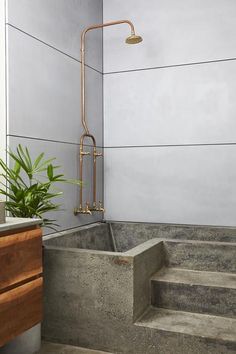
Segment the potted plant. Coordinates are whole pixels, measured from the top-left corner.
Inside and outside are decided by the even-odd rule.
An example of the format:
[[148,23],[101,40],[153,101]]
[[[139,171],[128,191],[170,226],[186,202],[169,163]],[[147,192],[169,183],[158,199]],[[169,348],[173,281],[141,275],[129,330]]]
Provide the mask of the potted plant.
[[1,182],[0,193],[6,197],[6,201],[5,205],[6,209],[13,217],[38,218],[43,219],[43,226],[54,229],[57,225],[56,220],[45,217],[45,213],[59,210],[61,205],[56,203],[56,198],[62,195],[62,192],[55,187],[56,184],[61,183],[71,183],[80,184],[79,180],[71,180],[65,179],[64,175],[56,173],[57,169],[61,167],[53,164],[55,158],[45,159],[45,154],[41,152],[33,161],[26,146],[24,149],[21,145],[17,145],[16,152],[9,150],[7,153],[10,158],[13,167],[8,167],[6,163],[0,159],[0,167],[3,169],[4,173],[0,174],[4,182]]

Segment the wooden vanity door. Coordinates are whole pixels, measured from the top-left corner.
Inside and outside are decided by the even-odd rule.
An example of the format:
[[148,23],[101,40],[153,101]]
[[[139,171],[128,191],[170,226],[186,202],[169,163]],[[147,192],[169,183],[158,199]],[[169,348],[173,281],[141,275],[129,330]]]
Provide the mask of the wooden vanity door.
[[0,234],[0,347],[15,337],[42,321],[42,290],[43,286],[42,269],[42,232],[40,228],[36,227],[32,229],[20,230],[11,234]]

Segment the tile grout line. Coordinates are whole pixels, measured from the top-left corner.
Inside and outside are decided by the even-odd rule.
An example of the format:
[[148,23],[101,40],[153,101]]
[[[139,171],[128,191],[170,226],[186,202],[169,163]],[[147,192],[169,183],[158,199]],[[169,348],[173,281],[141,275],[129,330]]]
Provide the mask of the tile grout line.
[[[170,147],[185,147],[206,146],[232,146],[236,145],[236,142],[224,142],[220,143],[196,143],[176,144],[162,144],[142,145],[131,145],[111,146],[103,146],[97,145],[98,148],[105,149],[120,149],[141,148],[150,148],[157,147],[161,148]],[[56,143],[71,145],[79,146],[80,144],[79,143],[57,140],[43,138],[26,136],[19,135],[13,134],[7,134],[7,137],[11,137],[15,138],[26,139],[32,140],[49,142]],[[87,144],[83,144],[86,146],[91,146],[93,145]]]
[[[42,40],[36,37],[21,29],[9,23],[6,23],[6,25],[11,27],[37,41],[52,49],[53,49],[58,52],[77,62],[81,64],[81,61],[57,48]],[[102,75],[104,73],[87,64],[85,64],[85,66],[93,70]]]
[[126,70],[114,71],[108,72],[104,72],[103,75],[107,75],[118,74],[134,72],[145,71],[156,70],[161,69],[181,67],[191,66],[209,64],[214,63],[218,63],[232,61],[236,61],[236,58],[226,58],[224,59],[219,59],[204,61],[188,63],[174,64],[159,66],[153,67],[141,68]]
[[[33,137],[19,135],[11,134],[7,134],[7,137],[10,137],[24,139],[40,141],[55,143],[70,145],[78,146],[80,145],[79,141],[78,143],[65,141],[55,140],[43,138]],[[88,144],[84,144],[84,146],[94,146],[89,144]],[[103,149],[103,147],[99,145],[97,145],[97,147]]]
[[207,146],[232,146],[236,145],[236,142],[223,142],[221,143],[202,143],[176,144],[162,144],[144,145],[136,145],[126,146],[128,145],[120,146],[108,146],[102,147],[105,149],[120,149],[139,148],[151,148],[156,147],[160,148],[171,147],[188,147]]

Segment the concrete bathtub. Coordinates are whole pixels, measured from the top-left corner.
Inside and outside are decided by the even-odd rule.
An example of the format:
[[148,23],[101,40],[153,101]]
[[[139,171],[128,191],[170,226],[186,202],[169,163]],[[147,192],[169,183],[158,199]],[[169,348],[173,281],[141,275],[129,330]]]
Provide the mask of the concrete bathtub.
[[[129,250],[127,244],[123,245],[124,252],[121,252],[121,241],[118,247],[120,252],[113,252],[114,246],[108,224],[103,223],[75,229],[71,231],[59,233],[53,236],[45,237],[44,242],[45,296],[45,312],[43,328],[43,336],[48,340],[77,345],[91,347],[91,333],[99,337],[105,322],[115,321],[132,323],[144,310],[147,305],[150,297],[148,287],[149,277],[162,265],[163,259],[162,245],[158,239],[150,240]],[[138,293],[134,291],[137,287]]]
[[[168,325],[164,324],[164,332],[161,323],[154,327],[149,323],[143,324],[142,317],[148,310],[152,304],[152,292],[154,291],[150,285],[154,274],[167,267],[198,271],[235,272],[235,242],[236,230],[232,228],[204,227],[179,225],[124,223],[97,223],[92,225],[78,228],[48,236],[44,238],[44,271],[45,280],[44,291],[45,295],[44,316],[42,331],[44,339],[57,342],[118,353],[146,354],[167,353],[183,354],[188,353],[191,347],[191,353],[218,353],[215,342],[202,334],[196,335],[195,330],[186,325],[187,333],[178,334],[179,329],[174,328],[168,329]],[[221,353],[231,353],[227,340],[217,344]],[[189,307],[191,312],[191,304],[187,303]]]

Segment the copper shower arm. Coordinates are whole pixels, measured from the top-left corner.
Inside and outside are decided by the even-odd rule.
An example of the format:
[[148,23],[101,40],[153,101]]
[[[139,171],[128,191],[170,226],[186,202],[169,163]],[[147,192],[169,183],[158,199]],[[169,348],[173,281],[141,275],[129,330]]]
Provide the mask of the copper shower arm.
[[84,29],[81,35],[81,47],[83,46],[84,42],[84,38],[86,33],[91,30],[96,29],[97,29],[110,26],[121,24],[125,24],[125,23],[129,25],[131,29],[131,33],[134,34],[135,34],[135,31],[133,23],[129,20],[119,20],[117,21],[111,21],[106,23],[94,25],[88,27]]
[[131,35],[135,35],[135,31],[134,26],[132,22],[128,20],[119,20],[121,21],[116,21],[108,22],[103,24],[99,24],[90,26],[83,30],[82,34],[81,35],[81,119],[84,130],[86,134],[90,134],[86,120],[85,98],[85,36],[88,31],[105,27],[122,24],[127,24],[130,26],[131,30]]

